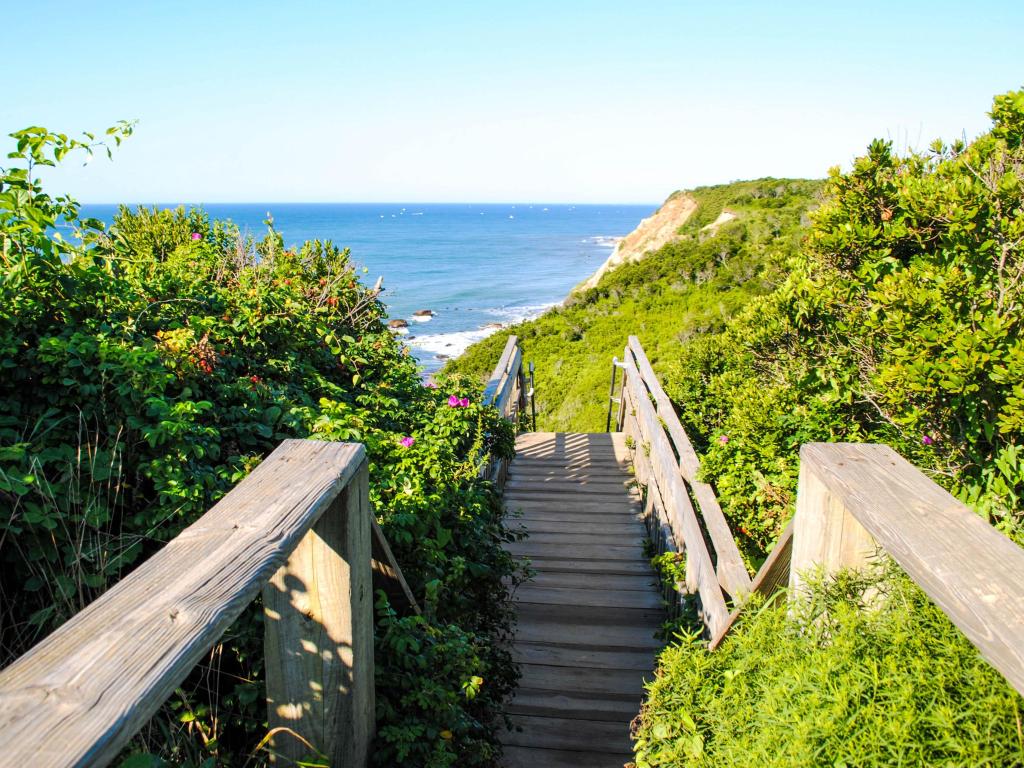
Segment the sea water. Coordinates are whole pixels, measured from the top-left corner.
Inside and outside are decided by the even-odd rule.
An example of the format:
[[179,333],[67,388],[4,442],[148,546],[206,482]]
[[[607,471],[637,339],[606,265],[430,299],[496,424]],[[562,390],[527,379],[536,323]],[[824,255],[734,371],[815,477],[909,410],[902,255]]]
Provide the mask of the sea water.
[[[325,204],[266,203],[260,204],[210,204],[203,206],[213,218],[233,220],[245,234],[263,235],[268,212],[289,247],[313,239],[329,240],[351,250],[352,261],[367,272],[361,278],[370,286],[381,276],[389,318],[409,321],[408,335],[402,337],[426,373],[433,372],[472,343],[495,331],[495,324],[508,324],[533,317],[562,301],[572,288],[594,272],[612,252],[616,239],[627,234],[655,210],[656,205],[479,204]],[[85,205],[82,214],[111,221],[115,206]],[[413,312],[431,309],[435,314],[427,323],[414,322]]]

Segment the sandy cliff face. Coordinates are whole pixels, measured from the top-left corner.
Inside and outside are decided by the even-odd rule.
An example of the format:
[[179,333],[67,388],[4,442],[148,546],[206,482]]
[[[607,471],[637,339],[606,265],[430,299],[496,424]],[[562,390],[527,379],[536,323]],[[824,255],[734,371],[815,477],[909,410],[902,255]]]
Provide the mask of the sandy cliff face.
[[696,199],[684,192],[677,192],[671,196],[653,215],[643,220],[635,230],[620,241],[611,255],[591,277],[576,288],[574,292],[584,291],[596,286],[604,274],[627,262],[640,260],[649,252],[655,251],[676,238],[678,230],[693,214],[697,207]]

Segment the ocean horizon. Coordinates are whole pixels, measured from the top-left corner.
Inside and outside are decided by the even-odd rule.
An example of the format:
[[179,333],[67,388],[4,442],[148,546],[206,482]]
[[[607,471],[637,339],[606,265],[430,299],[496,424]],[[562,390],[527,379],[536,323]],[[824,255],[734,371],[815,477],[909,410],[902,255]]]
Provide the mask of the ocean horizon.
[[[658,204],[444,203],[216,203],[201,206],[212,218],[232,220],[244,233],[263,234],[268,212],[289,247],[313,239],[329,240],[351,251],[351,259],[368,285],[383,277],[383,298],[390,318],[409,321],[408,335],[403,337],[425,374],[433,373],[472,344],[506,325],[529,319],[562,302],[572,289],[595,271],[611,253],[618,238],[626,235],[655,210]],[[82,214],[111,222],[118,206],[112,204],[83,204]],[[432,310],[435,314],[429,321],[420,323],[412,317],[417,310]],[[159,207],[175,207],[179,204],[155,203]]]

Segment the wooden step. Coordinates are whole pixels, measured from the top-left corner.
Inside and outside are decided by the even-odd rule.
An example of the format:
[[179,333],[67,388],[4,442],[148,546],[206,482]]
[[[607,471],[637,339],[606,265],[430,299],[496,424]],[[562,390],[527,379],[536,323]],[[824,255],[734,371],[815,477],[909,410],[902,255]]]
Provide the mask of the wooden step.
[[545,616],[541,615],[520,616],[516,627],[515,642],[545,642],[598,650],[637,649],[642,648],[654,650],[662,648],[665,643],[654,636],[660,626],[605,625],[597,633],[590,628],[581,627],[569,621],[560,621],[556,615],[549,614]]
[[598,720],[585,720],[523,715],[511,715],[512,728],[502,740],[511,746],[529,746],[535,748],[588,751],[606,754],[628,756],[632,754],[632,750],[628,724],[610,722]]
[[643,698],[633,695],[617,696],[613,695],[575,694],[553,691],[538,690],[520,686],[505,710],[511,714],[601,720],[613,722],[628,723],[637,715]]
[[514,515],[519,512],[528,513],[532,512],[565,514],[569,520],[574,516],[587,516],[609,514],[635,519],[641,515],[642,507],[638,502],[623,500],[584,500],[576,499],[554,500],[541,500],[533,498],[505,498],[505,509]]
[[512,654],[515,662],[555,666],[572,666],[605,669],[637,670],[647,675],[652,675],[655,664],[655,653],[650,649],[604,649],[582,648],[555,644],[520,642],[514,648]]
[[555,571],[539,571],[527,582],[527,586],[542,586],[558,588],[575,588],[595,590],[608,590],[608,589],[657,592],[659,588],[657,579],[653,572],[649,575],[626,575],[618,574],[612,575]]
[[[645,676],[636,670],[624,670],[532,664],[522,664],[521,669],[520,685],[534,689],[582,694],[591,693],[603,695],[633,696],[638,702],[643,695]],[[653,679],[653,673],[646,675],[647,680]]]
[[505,768],[623,768],[624,760],[622,755],[587,751],[570,751],[508,745],[505,749],[501,764]]
[[576,625],[581,633],[588,632],[594,634],[584,640],[593,643],[602,635],[606,626],[628,626],[653,632],[664,622],[664,612],[659,608],[642,607],[609,609],[600,607],[565,604],[555,606],[545,603],[517,601],[516,606],[517,615],[521,621],[550,621],[571,623]]
[[642,522],[630,516],[623,516],[621,520],[613,518],[596,518],[585,516],[577,520],[556,519],[552,520],[536,519],[532,516],[523,515],[509,522],[522,524],[534,536],[538,538],[552,534],[565,534],[572,533],[594,535],[633,536],[646,537],[646,528]]
[[645,562],[643,547],[639,542],[631,544],[625,543],[613,545],[609,544],[549,543],[539,537],[527,539],[523,541],[506,544],[505,549],[516,556],[529,556],[533,558],[554,558],[565,560],[614,561],[619,560]]
[[529,583],[517,588],[514,594],[515,601],[519,603],[529,603],[549,605],[560,605],[564,604],[587,607],[642,609],[651,609],[655,610],[663,608],[663,602],[659,594],[653,590],[639,592],[634,590],[600,590],[573,588],[556,588],[533,585]]
[[643,576],[655,580],[656,576],[649,563],[641,559],[615,560],[594,560],[554,558],[538,556],[520,555],[521,560],[529,560],[530,566],[534,571],[546,573],[558,572],[563,573],[568,572],[572,573],[606,575]]

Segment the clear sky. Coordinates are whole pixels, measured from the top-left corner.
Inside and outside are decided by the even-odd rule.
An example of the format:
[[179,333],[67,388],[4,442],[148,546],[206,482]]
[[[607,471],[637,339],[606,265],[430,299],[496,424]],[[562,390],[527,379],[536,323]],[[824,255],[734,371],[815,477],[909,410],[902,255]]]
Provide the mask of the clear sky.
[[658,202],[677,188],[762,176],[823,176],[830,165],[847,165],[874,136],[892,138],[899,147],[924,147],[935,137],[975,136],[986,128],[992,95],[1024,85],[1024,2],[863,1],[857,2],[566,0],[367,2],[140,0],[136,3],[5,1],[2,18],[6,65],[0,115],[2,133],[36,123],[65,132],[102,129],[121,118],[138,118],[137,132],[114,158],[51,175],[54,188],[88,202],[405,201]]

